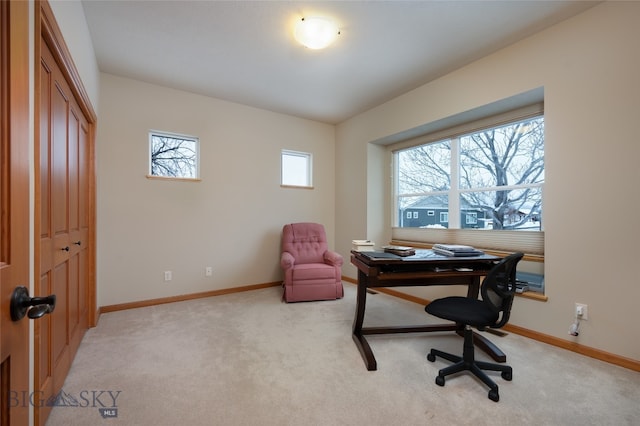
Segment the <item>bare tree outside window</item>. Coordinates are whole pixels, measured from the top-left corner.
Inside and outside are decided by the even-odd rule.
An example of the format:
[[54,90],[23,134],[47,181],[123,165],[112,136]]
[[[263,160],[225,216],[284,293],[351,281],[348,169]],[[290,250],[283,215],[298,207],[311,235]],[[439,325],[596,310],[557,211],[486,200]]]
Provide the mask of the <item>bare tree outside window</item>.
[[152,176],[170,177],[179,178],[190,178],[194,179],[198,177],[198,139],[184,136],[165,134],[157,132],[150,132],[150,169]]
[[[397,184],[399,217],[403,217],[402,212],[409,210],[434,210],[449,211],[452,196],[457,198],[458,204],[456,213],[461,219],[460,227],[487,229],[541,230],[542,210],[542,188],[544,181],[544,117],[536,117],[502,126],[486,129],[458,137],[397,152]],[[404,227],[437,227],[443,224],[429,222],[429,216],[425,215],[425,222],[399,223]],[[474,221],[465,219],[474,216]]]

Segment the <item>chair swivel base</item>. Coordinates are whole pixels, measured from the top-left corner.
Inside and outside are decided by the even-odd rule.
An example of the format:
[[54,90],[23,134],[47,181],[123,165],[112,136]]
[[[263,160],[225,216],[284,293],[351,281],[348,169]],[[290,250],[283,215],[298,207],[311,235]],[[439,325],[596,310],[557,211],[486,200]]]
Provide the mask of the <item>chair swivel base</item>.
[[[465,330],[465,343],[462,357],[441,351],[433,348],[427,356],[427,360],[434,362],[437,356],[455,363],[454,364],[440,370],[436,378],[435,383],[440,386],[445,386],[445,377],[463,371],[469,371],[477,377],[490,388],[488,394],[488,398],[495,402],[499,402],[499,396],[498,385],[492,380],[487,375],[483,370],[496,371],[500,371],[503,379],[508,381],[512,381],[512,369],[510,366],[497,364],[474,360],[474,355],[473,340],[472,336],[468,338]],[[471,340],[471,345],[469,349],[467,340]]]

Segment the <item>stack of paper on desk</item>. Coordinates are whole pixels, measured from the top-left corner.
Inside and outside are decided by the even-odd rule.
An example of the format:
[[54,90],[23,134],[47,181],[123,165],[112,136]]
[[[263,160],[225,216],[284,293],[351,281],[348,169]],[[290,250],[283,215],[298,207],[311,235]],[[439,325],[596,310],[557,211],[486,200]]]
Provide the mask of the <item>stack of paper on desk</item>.
[[442,244],[435,244],[432,248],[434,252],[444,255],[449,256],[461,257],[466,256],[478,256],[484,254],[484,252],[475,248],[471,246],[464,245]]
[[356,251],[374,251],[374,244],[372,241],[368,240],[352,240],[352,249]]

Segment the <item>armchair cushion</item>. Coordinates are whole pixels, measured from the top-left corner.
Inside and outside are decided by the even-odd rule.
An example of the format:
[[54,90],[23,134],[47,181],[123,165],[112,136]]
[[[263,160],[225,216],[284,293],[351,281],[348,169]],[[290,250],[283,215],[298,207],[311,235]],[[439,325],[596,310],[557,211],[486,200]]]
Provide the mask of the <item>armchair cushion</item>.
[[296,260],[296,263],[323,263],[323,258],[324,254],[327,249],[327,244],[324,227],[320,224],[310,223],[297,223],[284,226],[283,231],[282,250],[291,253]]
[[293,269],[292,279],[295,281],[306,280],[314,280],[335,279],[335,269],[333,266],[321,263],[311,263],[309,264],[303,264],[297,265],[297,267]]

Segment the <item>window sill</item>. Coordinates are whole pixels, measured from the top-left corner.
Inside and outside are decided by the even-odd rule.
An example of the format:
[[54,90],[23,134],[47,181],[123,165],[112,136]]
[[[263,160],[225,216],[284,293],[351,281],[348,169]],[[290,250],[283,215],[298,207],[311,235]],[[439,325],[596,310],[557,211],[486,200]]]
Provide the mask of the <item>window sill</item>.
[[548,296],[545,295],[540,293],[528,291],[529,292],[520,293],[516,293],[516,297],[520,297],[533,300],[544,302],[548,301]]
[[281,184],[280,187],[283,188],[302,189],[314,189],[314,187],[312,186],[307,186],[289,185],[285,185]]
[[146,178],[152,180],[176,181],[195,182],[201,182],[201,178],[184,178],[172,177],[162,176],[146,175]]

